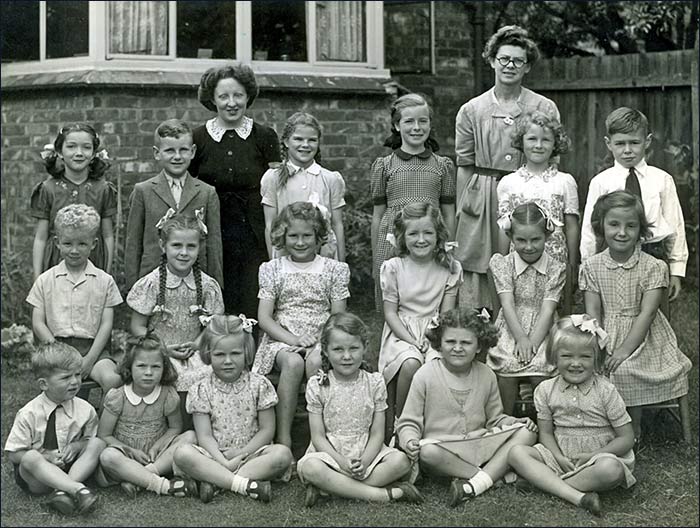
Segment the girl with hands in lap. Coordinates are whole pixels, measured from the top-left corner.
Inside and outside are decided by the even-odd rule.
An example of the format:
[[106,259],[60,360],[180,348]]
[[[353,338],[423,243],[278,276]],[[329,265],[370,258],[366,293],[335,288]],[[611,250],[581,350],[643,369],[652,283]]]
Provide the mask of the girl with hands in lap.
[[311,444],[297,466],[299,477],[307,486],[305,505],[310,508],[318,500],[319,490],[342,497],[378,502],[399,501],[422,502],[422,498],[414,486],[406,482],[396,482],[410,471],[410,463],[405,454],[383,444],[386,403],[386,389],[381,374],[368,372],[364,357],[369,341],[367,326],[356,316],[346,312],[331,315],[325,325],[321,336],[322,354],[322,368],[307,383],[306,396],[311,436]]
[[558,320],[554,325],[547,349],[547,359],[557,367],[558,376],[543,382],[535,389],[534,400],[537,411],[540,442],[533,447],[517,446],[510,450],[508,461],[518,474],[537,487],[597,515],[601,515],[601,504],[597,492],[611,489],[617,486],[630,487],[637,481],[632,474],[635,460],[633,451],[634,435],[630,417],[625,408],[625,404],[614,385],[598,372],[602,371],[605,354],[603,349],[609,337],[598,325],[596,320],[584,314],[576,314]]

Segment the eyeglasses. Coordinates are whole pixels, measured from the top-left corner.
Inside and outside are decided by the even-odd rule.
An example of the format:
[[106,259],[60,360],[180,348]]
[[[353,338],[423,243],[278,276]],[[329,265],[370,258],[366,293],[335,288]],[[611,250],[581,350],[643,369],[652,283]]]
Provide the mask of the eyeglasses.
[[506,67],[511,62],[516,68],[520,68],[524,66],[527,62],[527,60],[518,57],[514,58],[507,56],[500,56],[495,58],[501,66]]

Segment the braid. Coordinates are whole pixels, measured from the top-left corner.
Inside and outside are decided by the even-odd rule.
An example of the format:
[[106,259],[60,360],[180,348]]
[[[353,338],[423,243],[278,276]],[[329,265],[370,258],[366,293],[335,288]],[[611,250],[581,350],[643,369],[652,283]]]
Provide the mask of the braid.
[[202,272],[199,263],[199,259],[198,257],[193,266],[193,272],[195,281],[196,291],[196,305],[202,307],[203,307],[202,277]]
[[161,257],[161,262],[159,268],[159,286],[157,300],[157,305],[164,307],[165,305],[165,293],[166,289],[167,269],[167,258],[164,252]]
[[322,351],[321,358],[321,370],[327,375],[322,379],[321,385],[325,386],[329,386],[329,379],[328,374],[332,368],[330,362],[326,353]]
[[289,180],[289,172],[287,164],[287,161],[286,148],[282,163],[278,169],[278,188],[284,188]]

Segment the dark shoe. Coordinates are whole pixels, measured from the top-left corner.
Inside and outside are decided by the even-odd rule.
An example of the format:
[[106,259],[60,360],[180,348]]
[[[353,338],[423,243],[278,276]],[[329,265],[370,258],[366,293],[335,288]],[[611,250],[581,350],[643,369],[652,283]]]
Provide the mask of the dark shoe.
[[450,490],[450,506],[454,508],[455,507],[469,499],[474,494],[468,494],[464,489],[464,485],[468,485],[471,486],[467,480],[459,479],[453,479],[451,483]]
[[518,477],[514,484],[515,488],[521,491],[526,492],[531,492],[535,490],[535,488],[530,482],[525,479],[521,477]]
[[197,497],[200,493],[197,484],[194,480],[175,477],[175,478],[170,479],[170,485],[166,495],[177,497],[188,497],[186,496]]
[[213,499],[215,492],[215,487],[212,483],[201,481],[198,486],[199,490],[199,496],[200,500],[204,503],[209,503]]
[[54,509],[65,515],[73,514],[75,510],[75,503],[72,497],[64,491],[58,490],[54,490],[50,495],[47,504]]
[[593,514],[599,517],[602,513],[600,501],[598,494],[594,492],[591,492],[584,494],[581,500],[580,506]]
[[[398,501],[416,504],[422,503],[424,500],[418,489],[414,485],[407,482],[397,482],[385,487],[389,495],[390,501]],[[395,488],[401,489],[403,493],[400,497],[396,498],[393,495],[392,489],[397,489]]]
[[308,508],[313,507],[316,503],[320,495],[318,488],[312,484],[308,484],[306,488],[304,505]]
[[263,502],[270,502],[271,498],[271,486],[269,481],[249,480],[248,485],[246,490],[246,494],[250,497],[256,500]]
[[120,488],[122,489],[129,499],[133,499],[136,497],[138,489],[133,483],[127,482],[121,482],[120,484]]
[[97,500],[97,497],[93,491],[86,487],[82,487],[76,494],[74,498],[76,505],[76,513],[81,514],[87,513],[95,504]]

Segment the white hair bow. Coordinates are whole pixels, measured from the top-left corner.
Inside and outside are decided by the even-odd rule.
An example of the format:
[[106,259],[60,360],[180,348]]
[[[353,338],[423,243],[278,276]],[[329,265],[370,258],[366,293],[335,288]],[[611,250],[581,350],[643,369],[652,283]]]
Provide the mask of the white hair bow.
[[483,321],[485,323],[489,323],[491,320],[491,316],[487,309],[483,307],[479,313],[477,313],[477,317]]
[[175,216],[176,212],[174,209],[170,208],[168,210],[162,218],[156,223],[155,227],[160,230],[163,226],[168,221]]
[[205,235],[209,234],[208,233],[208,229],[204,221],[204,207],[200,207],[202,208],[197,209],[194,211],[195,217],[197,219],[201,232]]
[[244,330],[249,333],[253,332],[252,331],[253,326],[259,322],[255,319],[251,318],[247,318],[244,314],[239,314],[238,316],[241,321],[241,325]]
[[609,341],[609,337],[606,331],[600,326],[595,318],[586,317],[586,314],[573,314],[569,316],[573,325],[583,331],[593,334],[597,337],[598,344],[601,349],[605,348]]

